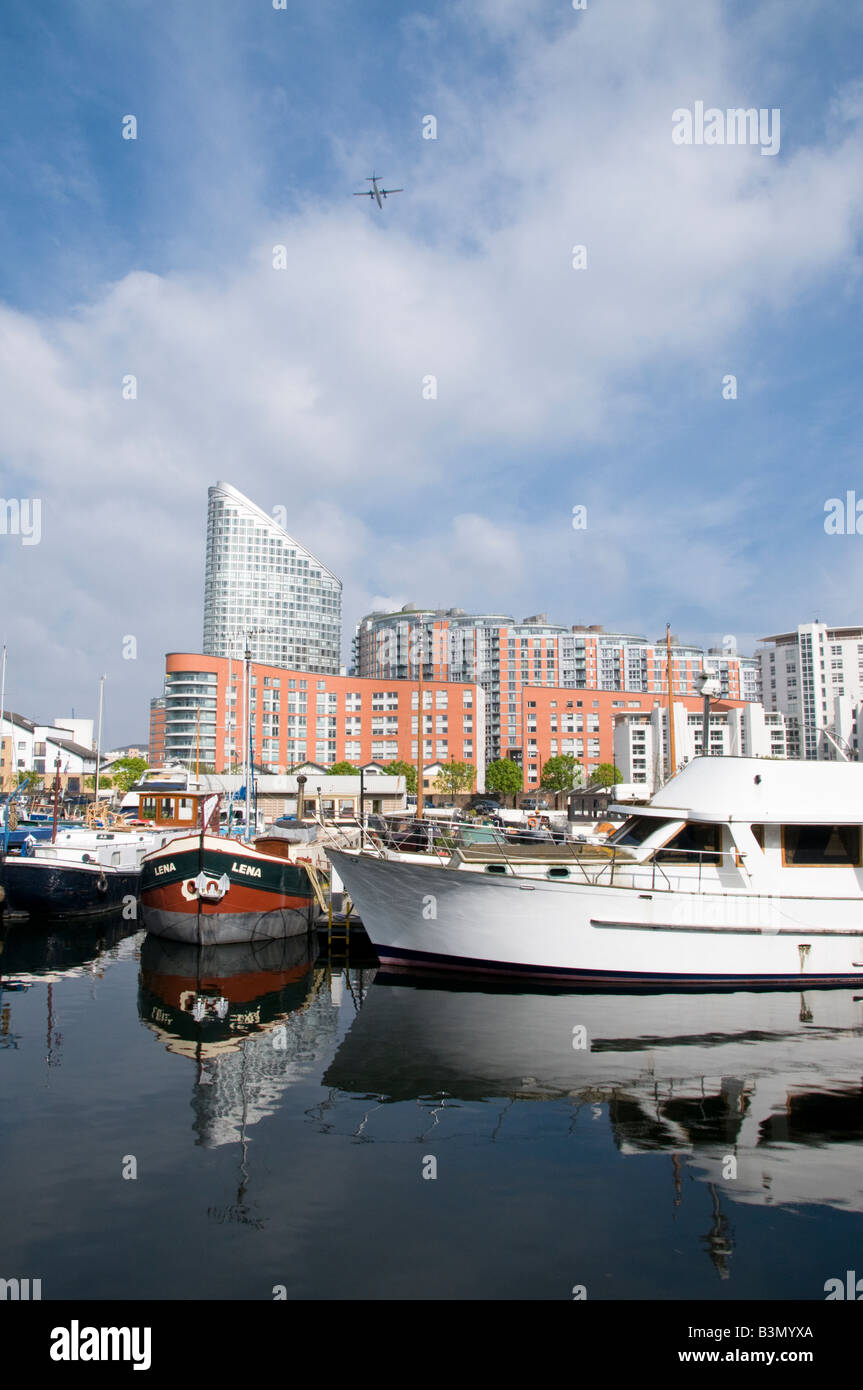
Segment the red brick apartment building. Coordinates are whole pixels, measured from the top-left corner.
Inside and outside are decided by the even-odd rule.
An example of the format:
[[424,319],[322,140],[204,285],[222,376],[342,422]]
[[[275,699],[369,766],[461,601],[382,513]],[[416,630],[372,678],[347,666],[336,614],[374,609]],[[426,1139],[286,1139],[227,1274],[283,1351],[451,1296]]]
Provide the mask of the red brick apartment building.
[[[251,724],[255,763],[277,774],[307,760],[328,766],[345,759],[356,766],[402,760],[415,765],[418,758],[418,682],[391,678],[375,679],[295,671],[254,662],[251,667]],[[191,763],[226,773],[242,763],[243,665],[237,659],[182,652],[167,654],[163,710],[151,711],[151,727],[162,751],[159,761]],[[485,699],[483,689],[474,683],[426,681],[423,693],[423,765],[454,760],[477,767],[476,788],[483,788],[485,771]],[[156,746],[151,744],[150,761],[156,764]]]
[[[525,686],[522,691],[519,743],[514,750],[520,755],[525,774],[524,783],[526,789],[536,789],[540,784],[542,768],[550,757],[571,753],[585,769],[587,779],[600,762],[613,763],[614,716],[629,711],[651,712],[656,703],[665,704],[665,697],[656,692],[607,691],[595,688],[577,689],[567,687]],[[674,702],[685,706],[687,711],[700,714],[703,708],[701,697],[675,692]],[[741,708],[747,703],[741,700],[724,699],[711,705],[714,711]]]

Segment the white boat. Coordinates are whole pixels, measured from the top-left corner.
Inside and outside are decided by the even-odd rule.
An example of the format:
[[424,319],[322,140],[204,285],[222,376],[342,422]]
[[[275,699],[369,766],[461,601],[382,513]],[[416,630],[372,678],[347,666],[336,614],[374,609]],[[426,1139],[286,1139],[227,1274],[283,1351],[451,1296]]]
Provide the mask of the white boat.
[[3,909],[10,920],[19,918],[86,917],[114,912],[130,898],[137,898],[144,856],[160,847],[179,832],[175,830],[103,830],[72,828],[58,831],[52,841],[25,840],[20,857],[10,857],[0,867],[0,884],[4,892]]
[[785,986],[849,984],[863,977],[863,765],[708,757],[695,759],[622,825],[606,846],[571,846],[571,861],[516,863],[502,853],[470,857],[460,850],[447,862],[403,862],[369,853],[328,852],[383,963],[393,968],[418,967],[618,985],[703,983],[734,988],[752,983]]

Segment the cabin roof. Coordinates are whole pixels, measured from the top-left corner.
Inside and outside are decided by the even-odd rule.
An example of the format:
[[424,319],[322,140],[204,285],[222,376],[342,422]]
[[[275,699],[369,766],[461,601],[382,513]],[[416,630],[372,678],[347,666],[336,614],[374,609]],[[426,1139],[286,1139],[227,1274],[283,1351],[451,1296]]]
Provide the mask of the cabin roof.
[[664,815],[676,819],[729,822],[806,824],[863,823],[863,763],[701,756],[692,760],[653,796],[649,806],[634,808],[621,804],[615,808],[639,815]]

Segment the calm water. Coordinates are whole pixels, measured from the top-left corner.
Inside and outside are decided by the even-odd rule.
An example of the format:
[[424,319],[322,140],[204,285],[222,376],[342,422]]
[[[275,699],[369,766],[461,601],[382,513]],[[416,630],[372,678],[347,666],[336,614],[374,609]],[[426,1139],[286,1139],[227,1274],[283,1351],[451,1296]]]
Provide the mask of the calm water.
[[852,991],[670,995],[580,994],[418,985],[373,970],[317,963],[292,942],[256,953],[233,947],[206,956],[104,925],[87,930],[8,929],[1,958],[0,1068],[4,1101],[0,1151],[4,1181],[1,1276],[42,1278],[43,1298],[269,1299],[284,1284],[288,1298],[568,1299],[581,1284],[590,1298],[824,1298],[824,1281],[863,1265],[863,1003]]

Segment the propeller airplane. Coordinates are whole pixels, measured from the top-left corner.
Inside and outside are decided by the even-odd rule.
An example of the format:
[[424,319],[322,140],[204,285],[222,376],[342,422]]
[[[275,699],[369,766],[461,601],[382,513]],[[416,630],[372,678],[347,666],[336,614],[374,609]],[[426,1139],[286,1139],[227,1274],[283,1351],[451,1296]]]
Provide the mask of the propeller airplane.
[[405,190],[401,189],[388,189],[379,188],[378,185],[382,176],[377,176],[373,173],[371,177],[366,180],[372,184],[372,188],[361,192],[355,193],[354,196],[368,196],[375,199],[379,207],[383,207],[382,199]]

